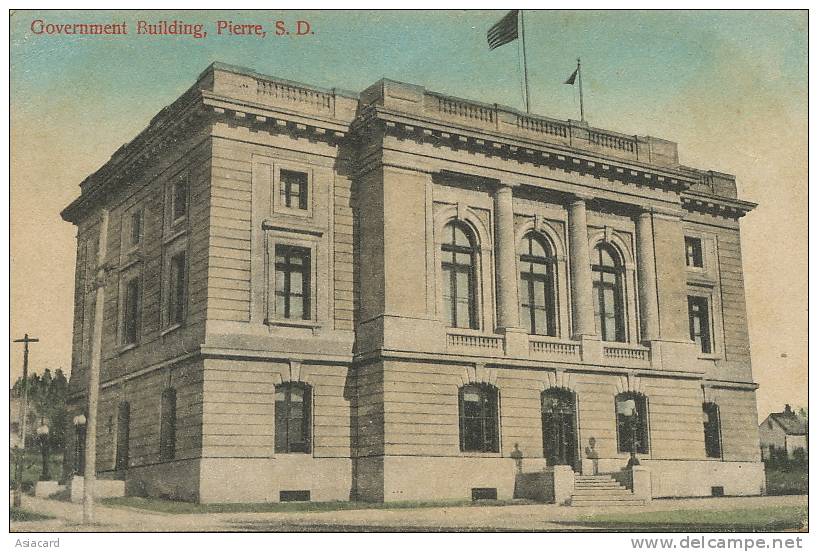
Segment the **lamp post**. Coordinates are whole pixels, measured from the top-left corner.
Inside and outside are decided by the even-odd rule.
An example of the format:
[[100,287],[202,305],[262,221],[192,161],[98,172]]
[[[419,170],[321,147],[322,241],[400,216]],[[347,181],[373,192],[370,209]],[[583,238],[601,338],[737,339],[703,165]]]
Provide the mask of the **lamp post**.
[[42,472],[40,478],[41,481],[46,481],[50,480],[49,457],[49,434],[50,430],[48,425],[44,422],[36,429],[36,433],[40,442],[42,457]]
[[640,462],[636,455],[638,444],[637,435],[637,431],[639,427],[639,417],[637,409],[635,407],[635,401],[631,416],[630,415],[631,433],[631,445],[630,458],[626,467],[630,468],[640,465]]
[[75,430],[75,455],[74,470],[76,475],[84,475],[84,454],[82,450],[82,444],[84,440],[84,435],[81,435],[87,420],[84,414],[79,414],[72,419]]

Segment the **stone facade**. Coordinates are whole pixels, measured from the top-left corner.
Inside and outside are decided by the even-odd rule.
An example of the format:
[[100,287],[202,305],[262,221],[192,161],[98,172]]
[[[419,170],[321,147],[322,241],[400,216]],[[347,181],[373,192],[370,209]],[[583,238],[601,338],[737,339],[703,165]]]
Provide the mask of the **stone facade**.
[[[82,411],[94,312],[92,285],[102,209],[109,211],[97,463],[100,477],[124,478],[128,492],[206,502],[278,501],[308,490],[310,500],[401,500],[469,498],[475,489],[513,497],[517,470],[511,451],[519,447],[524,472],[543,471],[553,455],[543,413],[543,393],[558,388],[573,397],[559,459],[585,471],[590,448],[600,472],[619,472],[631,456],[620,444],[616,396],[644,398],[646,451],[637,455],[651,474],[653,496],[701,496],[721,486],[726,494],[759,494],[763,489],[741,265],[739,219],[755,206],[737,198],[733,176],[680,166],[674,143],[651,137],[631,136],[437,94],[416,86],[383,79],[359,94],[320,89],[214,63],[188,92],[160,112],[145,130],[81,185],[82,193],[62,214],[78,228],[71,405]],[[520,275],[520,244],[532,236],[549,247],[549,335],[529,334]],[[451,327],[451,280],[444,280],[445,242],[453,224],[470,235],[469,323]],[[308,390],[307,452],[280,452],[276,432],[277,405],[288,382]],[[304,316],[286,316],[280,302],[279,257],[287,247],[306,253]],[[593,261],[601,247],[616,256],[615,340],[603,341]],[[494,443],[474,452],[464,436],[463,389],[490,389],[495,412],[480,423]],[[716,451],[706,446],[702,403],[717,404]],[[160,446],[169,408],[161,397],[173,388],[173,457]],[[701,297],[706,307],[698,343],[692,341],[689,297]],[[184,251],[184,296],[180,304],[171,264]],[[178,181],[185,181],[188,206],[182,217],[173,210]],[[288,205],[291,174],[297,174],[306,203]],[[138,302],[129,305],[128,281],[138,280]],[[135,211],[141,223],[139,239],[132,239]],[[694,241],[686,263],[686,238]]]

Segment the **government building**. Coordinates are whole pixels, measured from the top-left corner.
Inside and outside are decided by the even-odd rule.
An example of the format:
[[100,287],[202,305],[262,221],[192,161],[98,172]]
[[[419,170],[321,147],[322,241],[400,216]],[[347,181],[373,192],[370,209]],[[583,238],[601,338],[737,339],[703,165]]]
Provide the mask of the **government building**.
[[[738,198],[734,176],[681,165],[675,142],[648,136],[627,135],[434,92],[415,85],[382,79],[360,93],[317,88],[218,63],[207,68],[191,88],[152,119],[150,125],[82,183],[80,195],[61,214],[78,228],[70,408],[75,423],[66,456],[66,471],[81,474],[87,385],[95,332],[101,332],[96,471],[99,478],[125,480],[126,493],[208,503],[348,500],[381,501],[511,498],[525,493],[525,481],[574,486],[601,477],[635,486],[635,459],[647,498],[761,494],[764,488],[748,337],[739,222],[755,205]],[[104,297],[99,321],[95,316],[97,296]]]

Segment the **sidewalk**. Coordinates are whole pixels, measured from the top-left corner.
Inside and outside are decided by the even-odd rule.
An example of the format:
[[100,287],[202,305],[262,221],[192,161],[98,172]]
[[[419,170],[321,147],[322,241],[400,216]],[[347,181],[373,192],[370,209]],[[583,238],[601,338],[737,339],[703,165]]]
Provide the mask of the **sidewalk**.
[[23,500],[23,509],[56,517],[52,520],[12,523],[12,532],[130,531],[144,532],[211,531],[413,531],[557,531],[593,529],[582,525],[588,515],[623,513],[636,519],[641,513],[675,511],[729,511],[787,507],[806,507],[807,496],[752,497],[705,499],[656,500],[645,506],[631,507],[581,508],[552,505],[470,506],[405,509],[371,509],[318,512],[187,514],[159,514],[136,508],[96,506],[97,525],[82,526],[82,505],[27,496]]

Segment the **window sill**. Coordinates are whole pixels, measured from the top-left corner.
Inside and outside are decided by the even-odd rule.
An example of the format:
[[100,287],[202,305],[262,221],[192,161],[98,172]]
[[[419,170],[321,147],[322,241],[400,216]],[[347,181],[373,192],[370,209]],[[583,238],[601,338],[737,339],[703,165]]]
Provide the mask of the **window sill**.
[[172,325],[161,331],[160,335],[163,337],[177,330],[183,326],[183,324],[181,323],[177,323]]
[[171,232],[167,236],[163,238],[163,244],[165,245],[169,243],[186,234],[188,229],[186,228],[176,229],[176,222],[171,228]]
[[298,216],[304,218],[308,218],[312,217],[312,209],[310,208],[305,209],[297,208],[285,207],[280,205],[275,207],[273,212],[278,214]]
[[276,326],[305,328],[316,329],[322,327],[317,321],[311,320],[277,319],[269,319],[264,322],[267,326],[273,327]]
[[467,451],[460,451],[460,456],[467,457],[475,457],[498,458],[502,458],[502,453],[498,452],[489,452]]
[[698,355],[698,359],[703,360],[708,360],[712,361],[721,360],[721,355],[714,353],[699,353]]
[[117,350],[117,354],[122,354],[139,346],[139,342],[119,346]]

